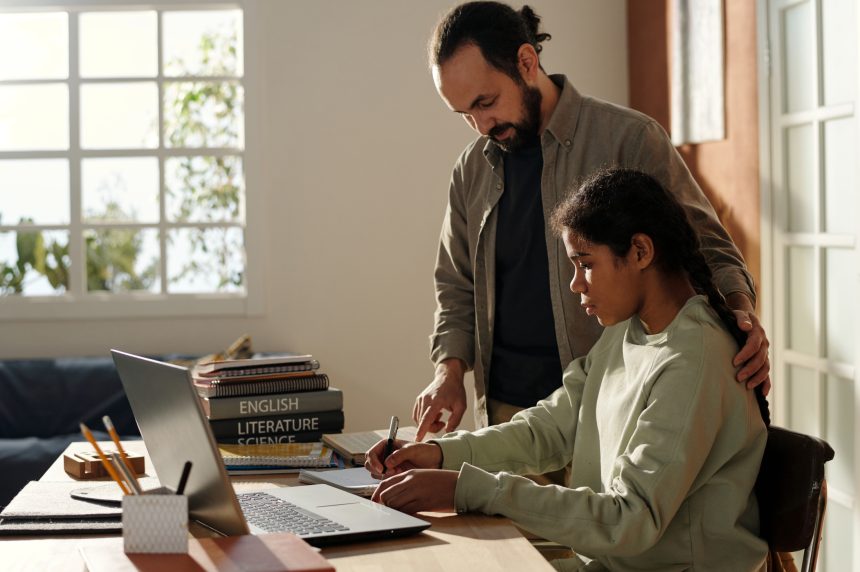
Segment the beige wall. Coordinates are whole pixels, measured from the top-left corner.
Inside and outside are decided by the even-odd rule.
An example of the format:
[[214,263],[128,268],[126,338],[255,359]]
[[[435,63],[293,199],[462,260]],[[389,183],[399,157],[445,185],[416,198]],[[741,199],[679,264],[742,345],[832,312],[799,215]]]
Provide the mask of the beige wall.
[[[347,429],[358,430],[384,426],[392,413],[409,419],[414,396],[429,381],[433,371],[427,357],[434,305],[432,271],[451,165],[473,134],[439,101],[426,68],[424,50],[426,38],[435,20],[452,3],[443,1],[367,0],[363,1],[259,2],[257,20],[249,26],[262,51],[257,70],[262,80],[260,138],[248,147],[258,149],[258,186],[247,191],[264,195],[263,219],[248,222],[262,229],[265,243],[265,311],[262,317],[235,319],[153,319],[34,322],[0,322],[0,358],[105,354],[111,346],[144,353],[180,352],[204,353],[220,349],[241,333],[250,332],[257,350],[287,350],[314,353],[336,386],[345,390]],[[566,73],[583,91],[621,103],[627,102],[627,62],[624,0],[538,0],[531,2],[554,37],[546,46],[543,64],[548,71]]]

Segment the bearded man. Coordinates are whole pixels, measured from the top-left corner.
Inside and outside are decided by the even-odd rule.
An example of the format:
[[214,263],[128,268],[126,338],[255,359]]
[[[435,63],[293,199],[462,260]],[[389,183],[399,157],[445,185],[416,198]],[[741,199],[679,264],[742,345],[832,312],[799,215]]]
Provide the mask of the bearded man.
[[466,409],[465,372],[474,369],[476,426],[506,422],[519,410],[534,405],[561,385],[563,367],[589,351],[602,329],[566,291],[574,274],[562,244],[545,225],[549,215],[570,189],[602,167],[621,167],[647,172],[678,197],[698,233],[716,284],[749,339],[734,359],[738,380],[752,387],[765,382],[765,394],[770,386],[767,336],[755,314],[755,287],[741,255],[659,123],[641,113],[580,94],[564,75],[547,75],[540,63],[541,44],[551,37],[539,30],[540,19],[528,5],[518,11],[497,2],[470,2],[453,8],[437,25],[429,44],[430,66],[435,86],[444,103],[480,135],[461,155],[453,169],[435,272],[437,307],[430,349],[436,377],[416,399],[412,415],[419,426],[418,441],[429,431],[452,430],[458,426]]

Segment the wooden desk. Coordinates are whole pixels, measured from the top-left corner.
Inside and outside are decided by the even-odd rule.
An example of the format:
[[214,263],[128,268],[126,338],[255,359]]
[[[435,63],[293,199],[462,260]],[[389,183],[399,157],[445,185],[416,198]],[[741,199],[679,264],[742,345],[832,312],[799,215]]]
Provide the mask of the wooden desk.
[[[424,513],[420,517],[433,523],[431,528],[420,534],[398,539],[344,544],[323,548],[322,553],[339,572],[428,571],[526,570],[550,572],[554,570],[507,519],[480,515],[463,515]],[[2,570],[11,572],[60,570],[74,572],[83,572],[86,568],[79,554],[79,546],[118,541],[115,535],[86,536],[9,538],[0,539]],[[266,475],[234,481],[236,492],[246,492],[272,486],[289,486],[295,484],[295,477]],[[44,474],[41,480],[64,481],[72,478],[64,472],[61,457]],[[128,442],[127,451],[146,453],[142,442]],[[208,532],[201,527],[192,525],[192,534],[203,536]],[[70,450],[88,450],[87,443],[73,443]],[[147,456],[147,475],[154,475]]]

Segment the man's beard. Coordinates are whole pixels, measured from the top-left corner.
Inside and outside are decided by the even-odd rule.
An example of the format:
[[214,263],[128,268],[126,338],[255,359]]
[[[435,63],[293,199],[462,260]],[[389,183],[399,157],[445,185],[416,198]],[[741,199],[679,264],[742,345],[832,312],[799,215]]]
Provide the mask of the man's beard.
[[[497,125],[490,130],[488,135],[503,151],[510,153],[534,144],[538,141],[540,125],[540,111],[542,100],[542,95],[539,89],[522,85],[521,90],[522,98],[523,120],[517,123],[505,123]],[[507,140],[501,141],[496,138],[509,128],[513,128],[514,132]]]

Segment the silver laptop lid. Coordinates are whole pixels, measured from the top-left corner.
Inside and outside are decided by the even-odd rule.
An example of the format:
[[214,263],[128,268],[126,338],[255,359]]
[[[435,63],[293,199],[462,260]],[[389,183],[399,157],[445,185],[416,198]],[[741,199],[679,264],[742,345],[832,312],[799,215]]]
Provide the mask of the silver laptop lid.
[[186,368],[176,366],[115,350],[110,350],[159,480],[165,486],[176,488],[184,463],[190,460],[193,465],[184,491],[188,498],[190,517],[213,529],[226,535],[249,534],[249,528],[240,508]]

